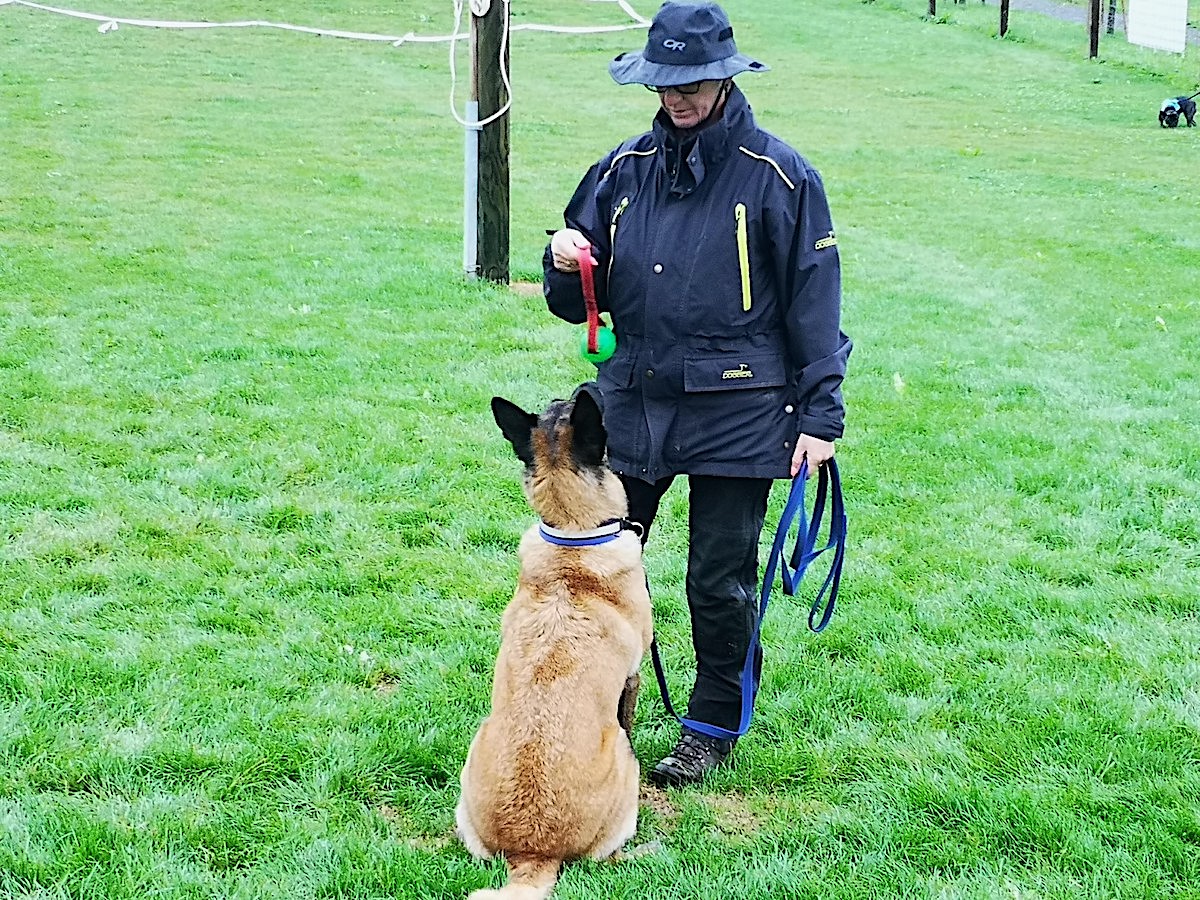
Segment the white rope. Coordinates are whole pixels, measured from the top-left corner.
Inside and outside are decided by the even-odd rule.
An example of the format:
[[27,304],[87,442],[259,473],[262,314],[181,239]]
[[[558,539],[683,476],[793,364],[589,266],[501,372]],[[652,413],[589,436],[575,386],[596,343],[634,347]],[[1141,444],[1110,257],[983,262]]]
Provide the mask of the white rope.
[[[507,98],[501,109],[479,121],[471,122],[459,115],[454,100],[457,86],[456,43],[469,37],[469,33],[461,31],[464,0],[454,0],[454,29],[450,35],[418,35],[412,32],[399,36],[316,28],[261,20],[218,22],[202,22],[125,18],[61,8],[25,0],[0,0],[0,6],[15,5],[80,19],[102,23],[97,30],[103,35],[118,30],[120,25],[165,29],[268,28],[338,38],[376,42],[388,42],[397,47],[407,43],[449,43],[450,91],[450,104],[453,117],[463,127],[477,129],[496,121],[512,109],[513,93],[506,59],[508,55],[510,33],[516,31],[531,31],[566,34],[598,34],[645,28],[651,23],[635,11],[627,0],[587,0],[591,2],[615,3],[634,20],[632,24],[605,26],[565,26],[531,23],[511,24],[510,10],[511,0],[503,0],[506,26],[502,38],[500,53],[500,74]],[[471,12],[478,17],[489,12],[492,0],[469,0]]]
[[[454,22],[453,35],[449,38],[450,106],[452,116],[464,128],[479,129],[498,120],[510,111],[513,103],[513,92],[507,64],[510,32],[526,30],[557,33],[586,34],[620,31],[645,27],[650,23],[645,20],[626,25],[608,26],[558,26],[527,23],[512,26],[510,12],[511,0],[503,0],[506,26],[502,35],[500,51],[500,74],[507,99],[501,108],[484,119],[471,122],[459,114],[455,100],[457,87],[456,41],[470,35],[461,31],[463,8],[463,0],[454,0]],[[470,0],[471,13],[477,17],[486,14],[490,7],[491,0]],[[634,17],[640,19],[625,0],[591,0],[591,2],[616,2]]]
[[[456,67],[456,44],[452,42],[449,50],[450,86],[450,104],[451,112],[456,121],[465,128],[478,129],[494,122],[506,114],[511,109],[513,98],[511,83],[506,63],[510,30],[510,0],[503,0],[504,6],[505,27],[501,39],[499,66],[501,79],[505,89],[507,99],[501,108],[484,119],[472,122],[459,115],[455,102],[457,78]],[[454,34],[459,34],[463,9],[463,0],[454,0],[455,19],[454,24]],[[471,0],[472,14],[479,5],[487,6],[487,0]]]
[[[459,115],[455,102],[457,82],[456,61],[456,45],[452,41],[449,56],[449,65],[451,77],[450,96],[451,113],[457,122],[465,128],[479,129],[498,120],[512,108],[513,95],[510,77],[506,61],[508,57],[509,36],[512,31],[522,30],[577,34],[589,34],[619,31],[645,27],[650,24],[645,19],[628,25],[606,26],[554,26],[528,23],[512,26],[510,12],[511,0],[503,0],[506,27],[502,36],[500,52],[500,73],[507,99],[501,108],[484,119],[471,122]],[[486,14],[492,0],[470,0],[471,13],[477,17]],[[463,4],[462,0],[454,0],[455,19],[454,24],[454,36],[466,37],[460,33]],[[626,0],[591,0],[591,2],[616,2],[636,19],[641,19],[628,5]]]
[[625,13],[638,24],[639,27],[647,27],[651,24],[651,20],[644,18],[634,10],[626,0],[591,0],[591,2],[616,2]]
[[[0,5],[17,5],[75,18],[101,22],[102,34],[115,29],[113,25],[126,25],[151,28],[176,29],[253,28],[270,28],[319,35],[359,40],[396,42],[408,39],[421,39],[412,34],[400,37],[299,26],[262,20],[223,22],[194,22],[124,18],[65,9],[32,2],[28,0],[1,0]],[[450,38],[438,38],[434,40],[445,40]]]
[[[41,4],[27,0],[0,0],[0,6],[10,5],[21,6],[75,18],[102,22],[102,34],[115,29],[120,25],[166,29],[269,28],[325,36],[376,42],[390,42],[397,46],[411,42],[435,43],[456,41],[467,38],[468,34],[455,32],[449,35],[420,35],[410,32],[400,36],[317,28],[260,20],[250,20],[223,22],[206,22],[126,18],[86,12]],[[634,11],[625,0],[589,0],[589,2],[615,2],[636,21],[631,24],[608,26],[564,26],[530,23],[523,23],[511,26],[511,31],[533,31],[570,34],[605,33],[647,27],[649,22]],[[489,0],[470,0],[473,7]]]

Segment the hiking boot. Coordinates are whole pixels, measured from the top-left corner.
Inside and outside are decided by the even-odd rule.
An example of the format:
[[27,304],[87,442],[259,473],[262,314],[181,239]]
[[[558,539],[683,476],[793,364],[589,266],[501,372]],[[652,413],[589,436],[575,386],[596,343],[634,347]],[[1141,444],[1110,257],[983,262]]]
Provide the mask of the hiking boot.
[[672,751],[658,763],[648,776],[650,783],[660,787],[680,786],[700,782],[706,774],[724,763],[735,745],[736,740],[722,740],[685,729]]

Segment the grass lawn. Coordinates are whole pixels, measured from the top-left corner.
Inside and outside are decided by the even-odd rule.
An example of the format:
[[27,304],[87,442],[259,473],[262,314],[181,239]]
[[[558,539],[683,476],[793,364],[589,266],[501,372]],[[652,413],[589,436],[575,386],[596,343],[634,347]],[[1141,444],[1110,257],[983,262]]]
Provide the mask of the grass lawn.
[[[488,701],[500,614],[515,584],[517,539],[533,519],[518,488],[518,464],[489,416],[493,393],[537,407],[590,376],[574,352],[578,330],[552,319],[539,297],[461,278],[462,133],[450,115],[446,46],[354,42],[259,29],[98,32],[96,24],[6,3],[0,17],[0,898],[39,898],[454,898],[503,879],[501,866],[475,863],[452,835],[457,775]],[[995,5],[948,5],[927,22],[924,0],[745,0],[730,5],[741,48],[774,68],[741,80],[762,123],[801,149],[825,176],[845,268],[845,329],[855,340],[840,453],[852,538],[838,616],[820,637],[805,631],[806,603],[776,596],[764,631],[767,665],[754,729],[739,745],[734,764],[701,788],[645,792],[634,859],[567,868],[558,898],[1119,898],[1200,900],[1200,211],[1194,186],[1200,129],[1157,127],[1161,98],[1199,89],[1196,58],[1152,53],[1106,35],[1093,62],[1081,27],[1014,11],[1008,39],[996,39]],[[575,37],[525,31],[513,35],[513,273],[538,279],[542,244],[586,166],[650,120],[653,97],[609,82],[605,61],[643,42],[640,31]],[[446,34],[452,4],[251,3],[244,0],[92,0],[91,10],[124,17],[215,21],[249,18],[384,34]],[[669,493],[648,556],[658,631],[677,695],[689,681],[690,644],[683,592],[686,516],[681,490]],[[613,4],[531,0],[514,4],[514,21],[613,25],[627,20]],[[633,744],[645,767],[671,746],[676,730],[648,688]]]

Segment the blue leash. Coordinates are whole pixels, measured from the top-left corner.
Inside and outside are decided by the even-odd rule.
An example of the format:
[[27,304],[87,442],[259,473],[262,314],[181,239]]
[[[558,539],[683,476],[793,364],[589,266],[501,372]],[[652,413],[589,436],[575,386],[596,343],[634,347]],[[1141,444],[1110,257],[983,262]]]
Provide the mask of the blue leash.
[[[742,711],[738,729],[734,731],[679,716],[672,705],[656,639],[651,643],[651,655],[662,698],[667,711],[688,729],[723,740],[737,739],[749,729],[758,687],[756,671],[761,625],[766,613],[776,570],[780,571],[784,594],[794,596],[809,565],[827,550],[834,550],[834,557],[828,573],[810,608],[808,623],[813,632],[819,633],[827,626],[834,612],[846,550],[847,521],[839,472],[835,461],[831,458],[818,472],[818,485],[811,521],[807,518],[805,499],[807,462],[792,482],[789,496],[781,516],[762,581],[757,616],[750,640],[742,675]],[[816,548],[828,499],[829,509],[829,539],[824,547]],[[792,525],[798,522],[796,542],[789,558],[785,558],[785,545]]]

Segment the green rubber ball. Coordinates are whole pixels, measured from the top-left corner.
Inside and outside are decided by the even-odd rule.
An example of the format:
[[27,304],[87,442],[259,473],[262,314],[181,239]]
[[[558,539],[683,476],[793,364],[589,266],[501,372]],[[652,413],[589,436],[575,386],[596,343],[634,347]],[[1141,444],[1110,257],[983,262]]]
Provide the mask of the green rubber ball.
[[584,360],[598,365],[612,357],[616,348],[616,337],[612,330],[604,325],[597,329],[597,352],[591,354],[588,350],[588,336],[586,328],[582,333],[580,344],[580,355]]

